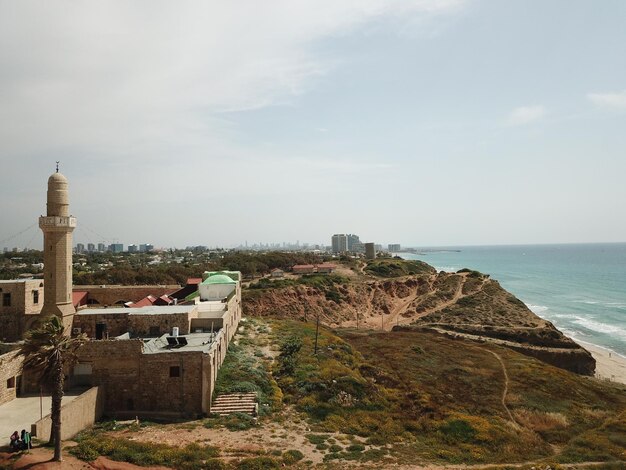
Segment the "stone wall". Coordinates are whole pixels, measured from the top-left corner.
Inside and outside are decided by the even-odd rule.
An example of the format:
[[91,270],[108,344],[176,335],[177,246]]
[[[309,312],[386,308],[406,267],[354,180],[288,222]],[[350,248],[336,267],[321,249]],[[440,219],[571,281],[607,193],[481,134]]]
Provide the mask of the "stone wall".
[[[115,416],[141,416],[146,417],[159,415],[196,416],[206,412],[207,383],[203,378],[205,374],[203,353],[199,351],[143,354],[143,341],[136,340],[103,340],[86,343],[78,352],[78,368],[86,369],[91,368],[91,373],[88,379],[89,384],[103,386],[105,393],[104,406],[106,413]],[[74,375],[72,380],[86,380],[87,376],[81,377]]]
[[[44,301],[44,294],[43,281],[39,279],[34,280],[19,280],[0,283],[0,340],[5,341],[16,341],[22,338],[25,330],[26,322],[30,323],[30,320],[38,318]],[[10,294],[10,306],[3,306],[3,294]],[[32,292],[38,292],[37,304],[35,302],[35,296]]]
[[109,337],[113,337],[118,336],[129,331],[128,313],[121,313],[115,314],[78,314],[74,316],[73,323],[73,328],[80,328],[81,332],[86,334],[90,338],[96,338],[96,324],[101,323],[107,323],[107,333]]
[[[62,406],[61,411],[61,419],[62,423],[61,434],[61,439],[65,440],[73,437],[82,430],[94,425],[96,421],[102,417],[104,410],[104,391],[102,387],[92,387],[70,402]],[[41,441],[47,441],[50,439],[51,427],[51,414],[31,425],[31,433]]]
[[19,385],[23,362],[23,358],[19,356],[17,351],[12,351],[0,356],[0,404],[8,402],[16,398],[17,390]]
[[95,305],[104,306],[114,305],[120,301],[130,301],[135,302],[140,300],[149,295],[153,295],[159,297],[165,294],[168,294],[180,289],[180,285],[164,285],[142,286],[130,286],[113,285],[109,286],[74,286],[73,291],[88,291],[88,303]]
[[[190,320],[188,311],[179,313],[165,314],[132,314],[128,316],[129,326],[128,330],[132,336],[160,336],[166,333],[171,333],[173,327],[179,327],[179,334],[184,335],[189,333]],[[151,328],[158,328],[158,334],[150,334]]]

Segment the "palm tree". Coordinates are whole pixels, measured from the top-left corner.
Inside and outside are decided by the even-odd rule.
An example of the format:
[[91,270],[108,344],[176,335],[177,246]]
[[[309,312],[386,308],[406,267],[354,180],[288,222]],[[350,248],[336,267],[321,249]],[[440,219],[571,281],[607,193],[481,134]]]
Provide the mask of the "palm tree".
[[30,369],[38,374],[40,384],[51,386],[51,427],[50,444],[54,443],[54,461],[61,461],[61,404],[63,396],[64,374],[64,368],[71,366],[76,358],[76,351],[86,340],[86,336],[82,335],[73,338],[65,334],[65,329],[60,318],[54,315],[45,319],[38,327],[27,332],[25,336],[25,341],[20,350],[20,354],[24,356],[24,369]]

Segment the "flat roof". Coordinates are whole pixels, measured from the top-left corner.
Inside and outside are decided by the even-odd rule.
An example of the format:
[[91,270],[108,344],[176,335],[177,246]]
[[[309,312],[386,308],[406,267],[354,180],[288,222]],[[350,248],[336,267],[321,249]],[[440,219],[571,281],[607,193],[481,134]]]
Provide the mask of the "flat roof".
[[144,344],[144,354],[170,353],[183,352],[208,352],[214,342],[217,332],[213,333],[192,333],[185,335],[179,335],[178,338],[185,338],[187,341],[187,345],[183,346],[170,348],[167,339],[170,335],[166,334],[160,337],[152,339]]
[[4,280],[0,280],[0,284],[21,283],[37,281],[39,282],[43,282],[43,278],[20,278],[22,279]]
[[89,308],[80,310],[75,314],[80,315],[96,315],[117,314],[140,315],[154,315],[167,314],[188,313],[195,309],[197,305],[180,305],[158,306],[151,306],[132,308],[119,307],[111,308],[99,308],[95,309]]

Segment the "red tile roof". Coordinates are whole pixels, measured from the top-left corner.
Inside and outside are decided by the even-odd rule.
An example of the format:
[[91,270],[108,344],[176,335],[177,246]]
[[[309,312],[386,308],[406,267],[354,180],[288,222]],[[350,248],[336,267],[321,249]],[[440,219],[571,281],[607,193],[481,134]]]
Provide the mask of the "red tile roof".
[[87,291],[73,291],[72,294],[72,301],[75,308],[79,306],[79,305],[83,305],[86,304],[88,293]]
[[202,278],[188,278],[186,284],[189,285],[196,285],[202,283]]

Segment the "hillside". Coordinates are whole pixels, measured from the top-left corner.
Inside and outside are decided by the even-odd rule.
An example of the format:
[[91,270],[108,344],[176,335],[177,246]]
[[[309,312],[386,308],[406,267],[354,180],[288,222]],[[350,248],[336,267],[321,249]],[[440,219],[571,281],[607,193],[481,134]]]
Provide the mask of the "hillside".
[[319,316],[323,323],[333,327],[355,327],[390,330],[394,328],[411,326],[430,329],[441,333],[497,343],[541,359],[546,362],[581,374],[592,375],[595,369],[595,361],[589,352],[564,335],[549,322],[538,317],[522,302],[500,286],[498,282],[476,271],[464,270],[454,273],[437,272],[424,263],[393,259],[371,261],[362,271],[360,276],[309,276],[294,280],[274,280],[263,279],[244,291],[244,302],[247,313],[254,316],[310,320]]
[[322,326],[315,355],[315,324],[295,321],[251,319],[243,324],[218,376],[218,392],[256,391],[260,398],[260,416],[257,423],[242,415],[166,425],[105,423],[78,437],[79,445],[70,452],[88,461],[101,455],[134,463],[188,469],[202,468],[237,469],[296,467],[348,468],[355,464],[368,468],[406,467],[415,468],[457,468],[454,464],[520,464],[520,468],[555,468],[555,464],[595,462],[594,468],[621,468],[626,458],[626,390],[623,385],[608,384],[565,371],[499,346],[449,338],[430,331],[377,332],[361,330],[332,331]]

